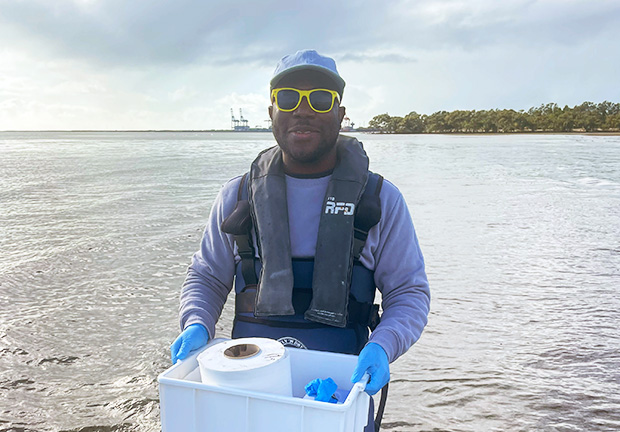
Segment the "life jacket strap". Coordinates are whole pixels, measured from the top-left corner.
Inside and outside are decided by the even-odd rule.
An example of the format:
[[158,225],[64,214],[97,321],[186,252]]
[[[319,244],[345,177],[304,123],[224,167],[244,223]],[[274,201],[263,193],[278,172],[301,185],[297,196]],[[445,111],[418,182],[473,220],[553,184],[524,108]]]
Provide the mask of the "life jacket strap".
[[387,400],[388,395],[389,383],[385,383],[387,384],[382,388],[381,392],[380,401],[375,419],[374,426],[375,432],[379,432],[381,425],[384,412]]
[[370,310],[368,316],[368,327],[369,327],[371,331],[374,331],[380,322],[381,318],[379,312],[379,305],[377,304],[373,304],[370,306]]
[[222,223],[221,227],[222,231],[233,235],[234,240],[237,246],[238,252],[241,259],[242,273],[246,285],[256,284],[258,283],[255,266],[255,250],[251,240],[251,233],[252,225],[250,205],[247,198],[246,187],[246,181],[248,173],[242,177],[239,187],[237,197],[237,202],[233,211]]
[[245,283],[250,285],[254,285],[258,283],[255,266],[255,254],[254,249],[250,240],[250,233],[245,235],[235,235],[234,238],[238,248],[238,253],[241,259],[242,273]]
[[368,232],[381,220],[381,209],[380,194],[383,182],[383,178],[380,174],[370,173],[364,193],[361,198],[356,210],[354,222],[354,235],[353,256],[355,260],[359,260],[362,251],[368,236]]
[[[306,320],[302,322],[296,322],[288,320],[284,323],[277,320],[260,318],[254,316],[254,307],[256,299],[256,285],[247,285],[242,291],[236,294],[235,301],[235,313],[236,317],[243,321],[274,326],[291,326],[301,328],[319,328],[326,325]],[[355,325],[360,325],[363,327],[369,327],[372,331],[377,326],[380,320],[379,313],[379,305],[375,304],[360,302],[351,297],[348,306],[348,327]],[[311,298],[312,291],[302,289],[293,295],[293,302],[297,314],[302,316],[307,308]]]
[[327,326],[324,324],[308,321],[301,321],[297,322],[293,321],[280,321],[273,319],[262,318],[253,316],[245,315],[236,315],[234,319],[237,321],[248,322],[250,323],[263,325],[271,327],[281,327],[303,329],[314,329],[323,328]]

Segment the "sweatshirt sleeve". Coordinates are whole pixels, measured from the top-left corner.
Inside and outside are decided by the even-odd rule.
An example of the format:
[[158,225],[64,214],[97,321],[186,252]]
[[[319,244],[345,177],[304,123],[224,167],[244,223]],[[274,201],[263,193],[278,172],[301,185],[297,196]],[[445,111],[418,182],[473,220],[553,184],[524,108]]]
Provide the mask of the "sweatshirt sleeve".
[[419,338],[426,324],[430,306],[430,292],[423,257],[407,205],[402,195],[394,185],[385,181],[381,194],[382,206],[382,217],[378,225],[371,230],[362,257],[375,271],[375,282],[382,295],[382,305],[383,313],[380,323],[371,335],[369,341],[377,343],[383,347],[391,363],[406,352]]
[[235,270],[235,246],[231,235],[221,232],[220,227],[222,222],[233,210],[237,201],[237,192],[241,178],[237,177],[224,185],[214,202],[201,242],[199,250],[194,254],[181,290],[179,317],[182,330],[192,324],[198,323],[205,326],[211,339],[215,334],[215,325],[220,316],[228,295],[232,287]]

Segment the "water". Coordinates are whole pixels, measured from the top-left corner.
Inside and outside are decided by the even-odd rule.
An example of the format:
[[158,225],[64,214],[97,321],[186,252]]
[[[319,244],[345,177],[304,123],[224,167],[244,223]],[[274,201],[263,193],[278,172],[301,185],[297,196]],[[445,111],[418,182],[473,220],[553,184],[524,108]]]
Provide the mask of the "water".
[[[390,431],[620,431],[620,293],[620,137],[541,135],[487,136],[406,136],[360,135],[371,158],[371,167],[399,186],[410,206],[425,257],[433,296],[429,326],[414,348],[392,365],[392,383],[382,429]],[[244,172],[258,151],[273,144],[270,134],[144,133],[0,133],[0,431],[160,431],[156,376],[169,366],[168,346],[177,334],[178,295],[189,258],[196,248],[214,196],[226,179]],[[233,309],[227,304],[217,332],[225,338],[230,330]]]

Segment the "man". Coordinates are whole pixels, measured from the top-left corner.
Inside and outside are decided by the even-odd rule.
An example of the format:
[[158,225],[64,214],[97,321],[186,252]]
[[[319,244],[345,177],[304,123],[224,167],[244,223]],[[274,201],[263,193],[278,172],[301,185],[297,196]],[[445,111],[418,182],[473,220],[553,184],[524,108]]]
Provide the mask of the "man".
[[[357,139],[338,135],[346,110],[340,103],[345,85],[333,60],[309,49],[282,58],[271,81],[271,104],[269,111],[277,146],[260,153],[247,175],[233,179],[225,185],[216,199],[198,252],[194,256],[181,292],[180,319],[183,331],[171,347],[172,361],[186,358],[189,352],[205,345],[215,332],[215,326],[234,281],[236,308],[233,337],[261,336],[273,338],[296,347],[359,354],[358,365],[352,377],[355,383],[367,371],[371,377],[366,392],[375,395],[389,380],[389,364],[408,350],[419,337],[427,321],[430,297],[423,259],[406,203],[395,186],[368,171],[368,158]],[[376,286],[381,291],[383,313],[379,324],[373,303]],[[375,328],[368,338],[368,327]]]

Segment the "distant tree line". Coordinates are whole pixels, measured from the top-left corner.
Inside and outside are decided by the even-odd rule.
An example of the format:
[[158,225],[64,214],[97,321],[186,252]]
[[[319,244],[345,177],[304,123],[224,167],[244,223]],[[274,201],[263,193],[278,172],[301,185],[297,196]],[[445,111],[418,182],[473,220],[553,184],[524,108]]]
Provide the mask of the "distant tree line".
[[606,101],[598,104],[586,102],[572,108],[566,106],[562,109],[555,103],[544,104],[526,111],[522,110],[516,111],[511,109],[474,111],[459,110],[450,112],[442,111],[436,112],[430,115],[420,115],[414,111],[403,117],[391,116],[386,113],[375,116],[369,123],[369,127],[364,130],[385,133],[407,134],[424,133],[504,133],[527,132],[568,132],[583,131],[587,132],[608,131],[620,131],[620,104]]

